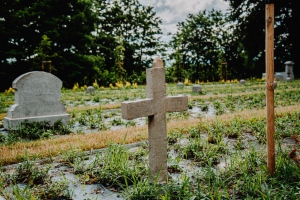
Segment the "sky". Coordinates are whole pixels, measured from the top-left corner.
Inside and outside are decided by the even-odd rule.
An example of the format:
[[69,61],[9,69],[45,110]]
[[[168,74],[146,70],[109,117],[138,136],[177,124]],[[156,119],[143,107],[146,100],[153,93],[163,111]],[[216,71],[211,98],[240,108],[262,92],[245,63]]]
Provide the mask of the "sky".
[[148,6],[152,6],[157,14],[162,20],[163,22],[161,26],[164,36],[163,34],[162,40],[167,42],[170,38],[170,36],[165,35],[170,32],[175,33],[176,31],[176,24],[185,20],[189,13],[194,14],[199,12],[199,11],[215,9],[216,10],[220,10],[225,13],[229,7],[228,3],[223,0],[138,0],[143,5]]

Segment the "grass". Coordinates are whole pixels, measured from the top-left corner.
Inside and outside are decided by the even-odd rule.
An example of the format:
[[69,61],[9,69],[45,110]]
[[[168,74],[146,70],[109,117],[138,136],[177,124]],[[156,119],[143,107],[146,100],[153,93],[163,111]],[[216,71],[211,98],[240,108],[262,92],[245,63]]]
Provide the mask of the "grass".
[[[24,151],[26,149],[30,158],[43,158],[49,156],[55,156],[70,149],[70,143],[75,148],[79,148],[83,150],[97,149],[107,147],[111,142],[118,143],[122,143],[126,135],[125,143],[127,144],[142,141],[148,139],[147,130],[147,126],[141,126],[137,127],[129,127],[125,129],[114,131],[109,130],[87,134],[82,134],[76,135],[74,134],[62,136],[56,138],[37,140],[39,141],[19,142],[9,145],[0,145],[0,162],[2,166],[5,165],[19,162],[23,160]],[[190,120],[183,120],[179,123],[174,121],[167,124],[167,129],[169,133],[177,129],[188,128],[197,126],[199,122],[204,123],[209,123],[216,120],[214,117],[209,118],[198,119]],[[219,116],[217,120],[226,121],[232,120],[238,116],[241,118],[252,118],[252,116],[261,117],[265,116],[265,110],[259,110],[255,111],[243,111],[238,113]],[[293,112],[295,110],[300,110],[300,106],[293,106],[289,107],[279,108],[275,110],[277,114]]]
[[[111,190],[117,192],[126,199],[273,199],[299,199],[300,178],[298,147],[298,143],[288,148],[282,148],[283,139],[289,138],[297,141],[300,131],[299,110],[299,81],[287,83],[281,82],[275,91],[276,109],[275,128],[276,154],[276,170],[274,175],[270,175],[267,168],[265,148],[266,142],[266,123],[265,119],[266,111],[264,107],[262,90],[266,86],[253,83],[245,86],[235,85],[216,85],[206,85],[206,89],[202,95],[189,97],[189,107],[197,106],[204,110],[208,109],[208,105],[213,105],[219,115],[212,117],[205,117],[191,118],[188,112],[169,114],[167,126],[168,134],[168,170],[172,177],[165,183],[159,183],[155,177],[148,177],[148,146],[144,145],[133,152],[129,150],[123,145],[147,140],[147,126],[129,126],[115,131],[109,130],[94,131],[94,133],[65,135],[26,141],[19,141],[9,145],[4,143],[0,147],[0,165],[3,166],[14,163],[18,163],[12,176],[0,168],[0,188],[11,188],[11,192],[17,199],[54,199],[60,197],[67,199],[72,196],[65,180],[50,183],[46,174],[51,166],[56,162],[66,166],[75,173],[83,185],[101,183]],[[68,107],[68,111],[73,115],[73,121],[81,119],[83,123],[93,124],[107,117],[116,119],[111,121],[116,124],[123,124],[121,120],[114,118],[120,114],[114,111],[107,115],[101,112],[106,109],[119,108],[120,102],[95,106]],[[105,98],[116,98],[116,94],[123,99],[140,98],[127,90],[125,96],[116,90],[113,95],[107,93]],[[43,168],[36,166],[35,162],[38,157],[47,161]],[[174,88],[168,86],[168,92],[174,94],[180,92]],[[4,189],[0,189],[0,196],[9,197]],[[23,182],[28,185],[24,188],[19,188],[17,182]],[[72,99],[82,102],[86,101],[78,95]],[[93,151],[107,147],[106,151]],[[138,90],[144,93],[144,87]],[[101,98],[96,97],[97,101],[101,102]],[[189,92],[184,88],[181,92]]]
[[[274,175],[270,175],[267,168],[265,148],[262,140],[259,148],[245,141],[245,134],[251,132],[256,138],[254,142],[260,143],[259,136],[259,127],[265,120],[263,116],[256,115],[250,118],[235,117],[231,118],[226,116],[226,120],[220,119],[203,120],[189,127],[172,127],[169,132],[169,148],[168,171],[172,174],[179,174],[175,177],[171,178],[164,183],[159,183],[156,178],[152,179],[148,176],[147,153],[148,146],[141,146],[135,151],[131,151],[123,146],[129,135],[124,136],[119,144],[109,143],[106,151],[88,154],[80,148],[69,145],[69,150],[61,154],[61,162],[70,167],[83,184],[96,184],[101,183],[111,190],[117,192],[126,199],[257,199],[296,199],[300,197],[299,191],[300,171],[296,160],[291,159],[290,149],[282,149],[281,142],[286,136],[291,137],[298,129],[297,125],[289,128],[293,130],[290,135],[285,135],[283,125],[292,122],[299,125],[299,112],[277,112],[278,133],[276,131],[276,170]],[[3,173],[1,177],[0,182],[5,188],[9,184],[8,180],[26,182],[29,186],[23,190],[12,184],[14,195],[27,198],[34,194],[39,199],[43,193],[44,198],[52,199],[45,187],[48,183],[46,174],[52,162],[39,169],[29,157],[29,152],[25,151],[24,163],[18,164],[13,177]],[[48,186],[54,194],[69,196],[70,192],[63,183],[56,182],[53,186]],[[244,137],[243,141],[248,143],[242,151],[234,146],[224,143],[230,135],[233,144],[237,142],[239,137]],[[188,161],[189,159],[188,169],[181,169],[180,163]],[[226,160],[224,167],[220,168],[217,166],[221,161]],[[190,157],[186,157],[185,153],[191,151],[195,154]],[[170,155],[170,150],[176,150],[178,154]],[[55,184],[60,185],[60,190],[55,186]],[[185,139],[190,142],[182,143]],[[42,188],[36,193],[37,188]],[[92,162],[86,162],[91,158]],[[240,134],[235,135],[236,131]],[[198,157],[197,153],[202,154]]]

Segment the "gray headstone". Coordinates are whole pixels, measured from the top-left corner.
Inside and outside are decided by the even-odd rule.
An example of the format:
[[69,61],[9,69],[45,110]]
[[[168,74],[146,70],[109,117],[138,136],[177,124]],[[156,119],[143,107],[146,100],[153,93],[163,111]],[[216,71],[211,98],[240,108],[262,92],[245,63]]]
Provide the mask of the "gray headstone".
[[65,106],[60,102],[61,96],[62,81],[55,76],[49,73],[38,71],[34,71],[22,75],[17,78],[13,81],[12,86],[15,90],[15,104],[10,107],[6,117],[4,119],[4,127],[7,129],[16,129],[18,125],[26,120],[29,122],[34,121],[48,121],[52,126],[57,120],[61,120],[63,124],[67,124],[70,119],[70,115],[66,113]]
[[177,89],[178,88],[182,89],[184,86],[185,85],[181,82],[180,81],[177,85]]
[[243,79],[241,79],[240,82],[241,85],[245,85],[246,81]]
[[92,86],[88,86],[86,89],[86,94],[94,94],[95,92],[95,88]]
[[291,61],[288,61],[283,64],[285,64],[285,68],[286,80],[289,78],[289,80],[294,80],[293,67],[295,63]]
[[163,62],[160,58],[156,58],[153,63],[153,68],[147,69],[146,71],[147,93],[147,97],[145,100],[131,101],[121,103],[122,115],[123,118],[128,120],[140,117],[148,117],[149,150],[149,162],[151,177],[154,178],[159,174],[159,181],[165,182],[167,179],[167,143],[166,112],[170,112],[188,110],[188,97],[184,96],[166,97],[165,72],[163,66]]
[[192,92],[198,93],[202,93],[202,87],[200,85],[196,84],[192,87]]

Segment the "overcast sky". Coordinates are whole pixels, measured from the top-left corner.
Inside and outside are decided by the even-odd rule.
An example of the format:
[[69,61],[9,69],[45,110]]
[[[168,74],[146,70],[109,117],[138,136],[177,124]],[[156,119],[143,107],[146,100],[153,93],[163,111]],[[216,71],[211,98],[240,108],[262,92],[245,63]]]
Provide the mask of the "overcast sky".
[[154,10],[161,19],[162,19],[163,23],[161,27],[164,35],[162,40],[169,40],[169,37],[165,35],[169,32],[174,33],[176,32],[176,24],[179,22],[184,21],[189,13],[197,13],[203,10],[210,10],[213,8],[216,10],[222,10],[224,13],[229,8],[228,3],[223,0],[138,0],[142,5],[154,7]]

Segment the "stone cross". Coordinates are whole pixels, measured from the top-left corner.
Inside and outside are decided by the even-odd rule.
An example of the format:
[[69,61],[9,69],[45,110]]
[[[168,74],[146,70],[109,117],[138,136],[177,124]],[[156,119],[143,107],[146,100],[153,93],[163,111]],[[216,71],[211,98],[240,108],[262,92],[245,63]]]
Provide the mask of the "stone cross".
[[186,96],[166,97],[165,70],[164,72],[163,62],[160,58],[156,58],[153,63],[153,68],[148,69],[146,70],[147,94],[147,98],[143,100],[121,102],[122,116],[123,118],[129,120],[136,118],[143,117],[148,117],[148,125],[149,147],[149,160],[150,174],[151,178],[156,178],[157,175],[160,182],[165,182],[167,179],[167,141],[166,118],[166,112],[183,111],[188,109],[188,97]]

